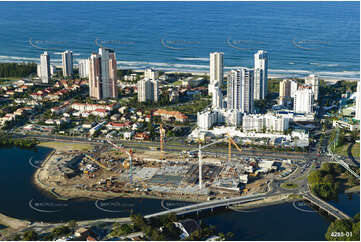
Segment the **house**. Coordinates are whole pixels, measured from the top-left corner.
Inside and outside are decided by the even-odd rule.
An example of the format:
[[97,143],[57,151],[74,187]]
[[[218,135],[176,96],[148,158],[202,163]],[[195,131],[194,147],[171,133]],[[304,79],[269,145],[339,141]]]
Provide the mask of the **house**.
[[186,238],[195,231],[199,229],[200,229],[200,225],[198,224],[196,220],[187,218],[189,219],[185,219],[178,222],[174,222],[174,225],[182,231],[182,234],[180,235],[180,239],[184,239]]
[[143,132],[141,132],[137,133],[134,137],[134,139],[139,140],[149,140],[149,136]]
[[182,113],[177,111],[170,111],[162,109],[157,109],[153,114],[153,116],[160,116],[163,120],[172,121],[172,120],[180,122],[186,122],[188,119],[188,117]]

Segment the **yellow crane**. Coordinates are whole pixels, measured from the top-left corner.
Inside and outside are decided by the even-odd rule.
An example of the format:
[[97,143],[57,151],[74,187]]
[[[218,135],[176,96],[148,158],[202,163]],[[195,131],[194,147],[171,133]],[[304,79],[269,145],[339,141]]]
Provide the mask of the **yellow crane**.
[[241,154],[242,152],[242,150],[241,149],[233,139],[232,139],[230,134],[228,133],[227,132],[228,140],[228,161],[231,161],[232,149],[232,143]]

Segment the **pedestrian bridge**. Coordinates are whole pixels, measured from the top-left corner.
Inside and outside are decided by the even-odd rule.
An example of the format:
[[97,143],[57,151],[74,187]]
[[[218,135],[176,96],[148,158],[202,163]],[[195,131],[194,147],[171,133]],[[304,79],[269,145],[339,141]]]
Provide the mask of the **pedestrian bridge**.
[[264,194],[254,194],[256,195],[251,195],[232,198],[219,200],[215,200],[207,202],[199,203],[186,206],[178,208],[168,210],[144,216],[144,218],[148,218],[160,216],[165,215],[172,213],[176,214],[177,215],[182,215],[196,212],[197,213],[203,210],[207,210],[209,209],[213,210],[214,208],[225,207],[230,207],[228,206],[244,203],[260,200],[264,199],[267,196]]
[[307,192],[307,193],[303,195],[303,198],[311,203],[311,204],[316,206],[325,211],[330,215],[331,215],[337,219],[349,219],[351,218],[340,210],[336,208],[330,204],[314,195],[310,192]]

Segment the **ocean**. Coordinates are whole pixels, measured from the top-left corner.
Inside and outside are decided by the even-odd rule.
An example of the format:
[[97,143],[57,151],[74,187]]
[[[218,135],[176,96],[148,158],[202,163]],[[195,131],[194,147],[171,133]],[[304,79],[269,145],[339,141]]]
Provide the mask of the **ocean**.
[[117,52],[118,69],[141,69],[151,67],[167,71],[179,71],[204,72],[208,70],[210,52],[219,51],[224,52],[225,71],[241,66],[253,67],[253,54],[261,48],[269,52],[269,74],[274,77],[302,77],[310,73],[315,73],[326,79],[360,79],[360,2],[354,2],[0,2],[0,9],[0,62],[39,62],[39,56],[45,49],[50,53],[52,65],[61,65],[61,52],[67,49],[73,50],[75,62],[79,59],[87,58],[101,46],[112,48]]

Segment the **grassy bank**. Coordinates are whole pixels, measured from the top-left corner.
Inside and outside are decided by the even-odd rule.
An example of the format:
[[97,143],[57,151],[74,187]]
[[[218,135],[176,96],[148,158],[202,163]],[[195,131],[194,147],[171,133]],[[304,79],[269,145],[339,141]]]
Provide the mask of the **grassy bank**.
[[58,151],[65,151],[74,150],[87,151],[92,149],[93,147],[92,145],[88,144],[75,143],[71,143],[57,142],[53,141],[51,142],[42,142],[38,144],[39,147],[43,147],[56,149]]

